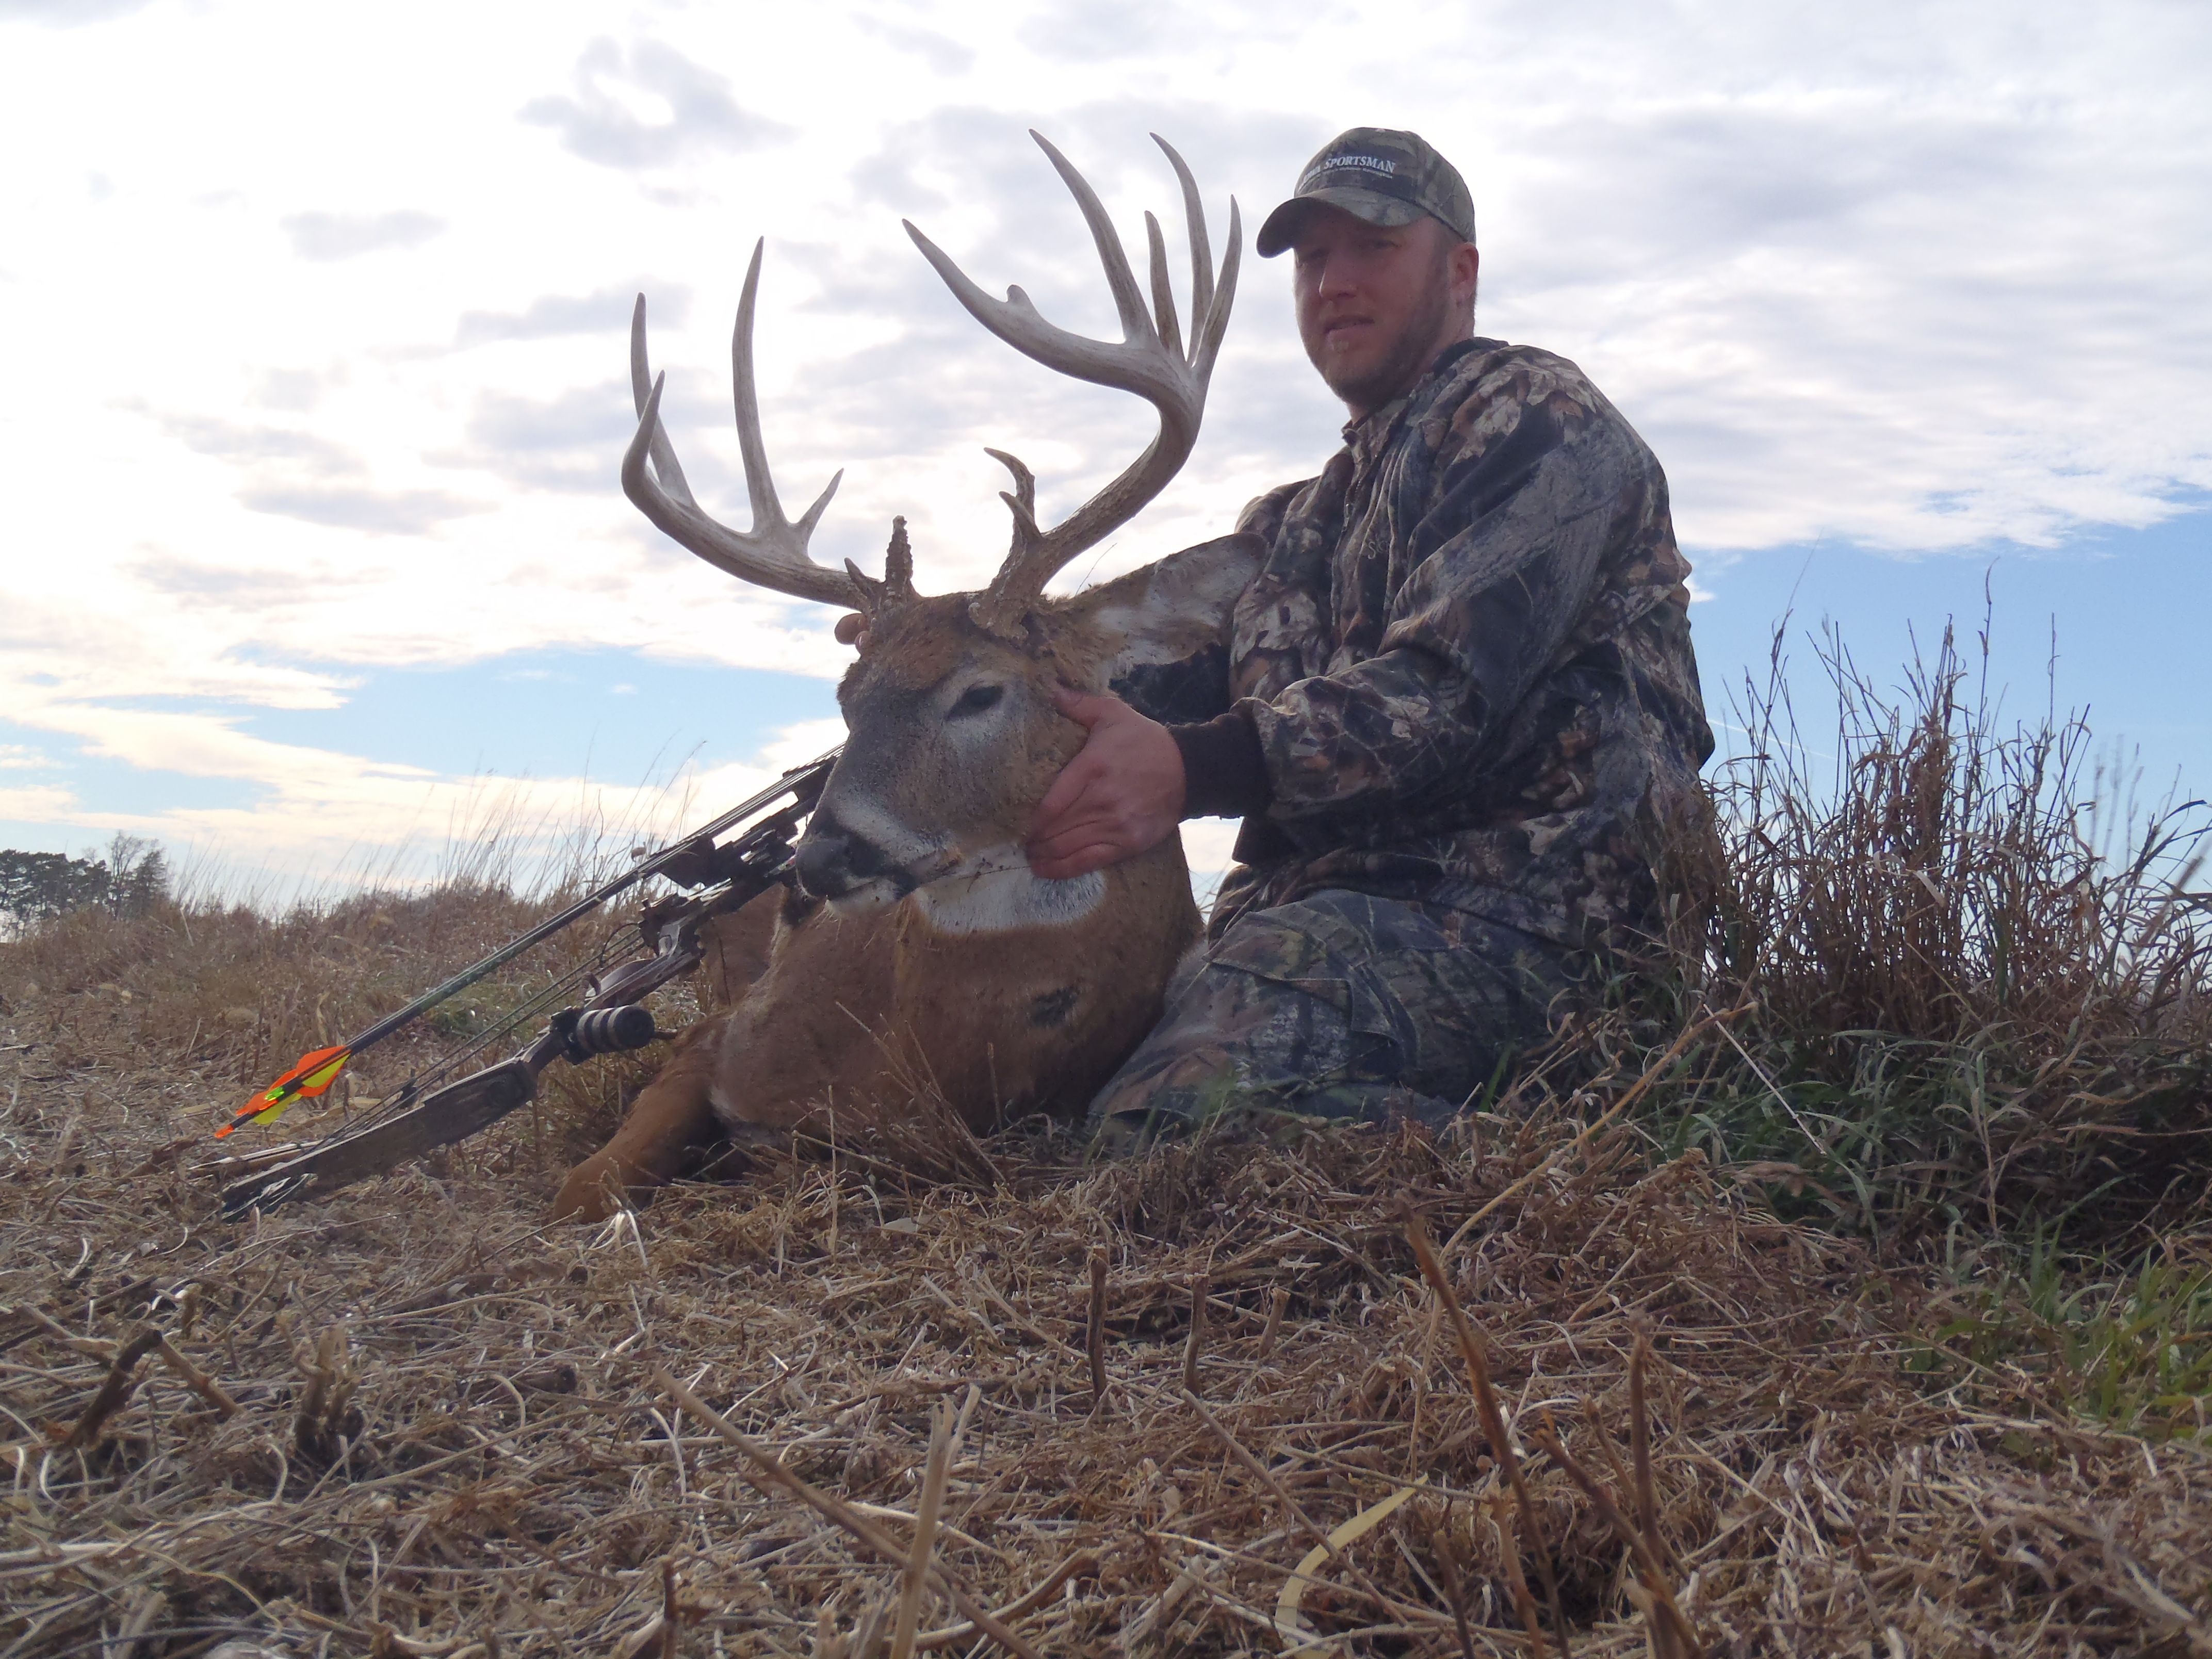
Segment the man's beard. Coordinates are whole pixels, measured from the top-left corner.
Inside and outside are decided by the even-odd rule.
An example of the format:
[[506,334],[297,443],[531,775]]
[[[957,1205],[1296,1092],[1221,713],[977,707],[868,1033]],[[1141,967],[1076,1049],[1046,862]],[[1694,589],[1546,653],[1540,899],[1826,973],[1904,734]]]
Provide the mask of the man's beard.
[[1409,318],[1382,360],[1352,375],[1334,372],[1315,358],[1315,366],[1333,393],[1347,404],[1372,411],[1409,391],[1428,361],[1442,333],[1451,306],[1448,272],[1441,269],[1427,290],[1420,309]]

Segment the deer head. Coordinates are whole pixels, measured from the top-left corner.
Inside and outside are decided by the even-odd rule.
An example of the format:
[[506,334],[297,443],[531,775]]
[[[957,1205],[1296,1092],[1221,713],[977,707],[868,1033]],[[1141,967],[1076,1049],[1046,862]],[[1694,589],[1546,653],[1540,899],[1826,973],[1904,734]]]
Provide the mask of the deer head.
[[1093,190],[1052,143],[1032,133],[1074,197],[1097,245],[1124,332],[1119,343],[1080,337],[1048,323],[1018,286],[993,300],[910,222],[905,228],[963,306],[994,335],[1055,372],[1141,395],[1158,410],[1158,434],[1130,466],[1058,526],[1036,522],[1033,474],[1014,456],[990,450],[1012,474],[1012,547],[987,589],[929,598],[916,593],[903,520],[896,522],[882,579],[815,563],[806,544],[842,473],[795,523],[784,518],[767,465],[752,374],[750,338],[762,250],[757,244],[741,296],[732,351],[737,423],[754,526],[742,534],[717,523],[696,505],[658,416],[663,382],[648,368],[642,295],[633,319],[630,366],[640,422],[622,466],[624,492],[659,529],[705,560],[757,586],[864,613],[868,643],[837,691],[850,736],[798,849],[801,880],[811,891],[854,906],[893,900],[927,884],[964,874],[1030,880],[1020,850],[1030,816],[1056,773],[1081,746],[1085,732],[1053,707],[1055,683],[1104,690],[1146,665],[1186,661],[1221,640],[1229,611],[1258,567],[1257,538],[1225,537],[1063,600],[1043,592],[1054,574],[1136,515],[1175,477],[1193,448],[1233,298],[1242,226],[1232,198],[1227,250],[1218,284],[1197,185],[1180,155],[1155,134],[1182,186],[1193,264],[1192,328],[1188,349],[1181,337],[1158,221],[1146,213],[1152,307],[1148,310],[1120,240]]

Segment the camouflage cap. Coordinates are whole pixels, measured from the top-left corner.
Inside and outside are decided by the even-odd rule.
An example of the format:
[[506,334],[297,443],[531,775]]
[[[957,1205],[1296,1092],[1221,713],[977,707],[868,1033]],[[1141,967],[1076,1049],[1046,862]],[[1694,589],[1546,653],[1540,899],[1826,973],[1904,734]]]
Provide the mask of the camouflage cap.
[[1295,194],[1273,210],[1260,229],[1255,246],[1261,257],[1273,258],[1291,246],[1310,204],[1334,206],[1377,227],[1394,228],[1412,223],[1425,214],[1436,217],[1463,242],[1475,241],[1475,222],[1470,192],[1458,171],[1421,137],[1409,131],[1358,126],[1341,134],[1316,155],[1301,173]]

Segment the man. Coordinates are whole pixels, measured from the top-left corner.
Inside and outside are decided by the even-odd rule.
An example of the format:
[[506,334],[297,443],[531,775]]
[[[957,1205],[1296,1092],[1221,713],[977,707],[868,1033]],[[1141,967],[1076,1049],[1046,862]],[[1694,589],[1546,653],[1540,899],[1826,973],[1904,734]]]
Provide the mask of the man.
[[1585,979],[1593,951],[1653,921],[1658,846],[1711,749],[1690,641],[1686,582],[1659,465],[1627,423],[1569,362],[1473,333],[1479,261],[1471,198],[1458,173],[1415,134],[1359,127],[1320,151],[1257,235],[1263,258],[1292,251],[1297,323],[1310,359],[1349,411],[1344,446],[1316,477],[1273,489],[1245,509],[1239,526],[1266,538],[1269,555],[1234,611],[1229,710],[1203,725],[1162,726],[1115,698],[1066,694],[1061,708],[1091,733],[1040,806],[1028,854],[1039,875],[1070,878],[1145,850],[1190,816],[1242,816],[1244,823],[1200,956],[1176,975],[1162,1021],[1096,1098],[1092,1121],[1102,1149],[1133,1152],[1158,1135],[1229,1119],[1264,1126],[1283,1115],[1443,1121],[1546,1033],[1555,1006]]

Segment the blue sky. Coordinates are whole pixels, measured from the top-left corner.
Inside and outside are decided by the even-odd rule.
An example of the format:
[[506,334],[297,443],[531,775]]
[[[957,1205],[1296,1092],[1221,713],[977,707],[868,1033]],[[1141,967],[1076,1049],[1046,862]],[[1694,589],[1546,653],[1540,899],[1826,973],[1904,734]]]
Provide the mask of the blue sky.
[[[613,473],[633,421],[623,375],[629,301],[646,291],[671,428],[702,497],[744,522],[728,415],[727,331],[745,257],[765,234],[759,374],[770,454],[789,507],[846,469],[814,553],[876,568],[890,514],[909,517],[926,589],[974,586],[1005,546],[991,444],[1029,459],[1050,514],[1115,472],[1150,433],[1133,399],[1057,380],[991,341],[949,301],[898,228],[913,217],[988,289],[1019,281],[1056,322],[1105,333],[1112,313],[1079,222],[1024,131],[1039,125],[1087,172],[1132,242],[1173,187],[1145,134],[1168,135],[1198,172],[1218,242],[1233,193],[1254,225],[1320,141],[1361,121],[1420,129],[1468,174],[1485,251],[1482,331],[1550,346],[1581,362],[1661,454],[1698,579],[1697,640],[1715,714],[1794,601],[1796,640],[1831,617],[1876,678],[1995,591],[1995,673],[2021,714],[2041,708],[2055,618],[2059,700],[2138,746],[2148,774],[2212,785],[2202,648],[2212,513],[2211,11],[2179,4],[1328,4],[1296,14],[1231,0],[1030,0],[990,15],[954,4],[288,7],[273,0],[0,0],[0,143],[46,161],[0,173],[0,477],[13,507],[0,561],[0,844],[77,851],[121,830],[159,837],[217,879],[327,882],[407,862],[474,823],[650,830],[702,813],[836,739],[828,615],[739,586],[661,539],[622,500]],[[1212,534],[1260,488],[1314,470],[1340,417],[1297,350],[1279,264],[1247,266],[1200,446],[1180,480],[1089,568],[1103,575]]]
[[1825,680],[1819,661],[1825,626],[1832,623],[1861,667],[1883,688],[1898,686],[1909,660],[1932,659],[1947,622],[1955,623],[1958,649],[1977,682],[1986,670],[2008,717],[2035,723],[2051,708],[2084,714],[2099,747],[2151,790],[2212,794],[2212,672],[2204,661],[2205,623],[2212,612],[2212,513],[2198,509],[2146,529],[2083,531],[2046,550],[1996,545],[1960,554],[1907,559],[1826,542],[1755,550],[1701,578],[1714,597],[1694,606],[1695,634],[1709,710],[1719,724],[1749,675],[1764,683],[1775,628],[1784,623],[1793,684],[1808,713],[1820,706]]

